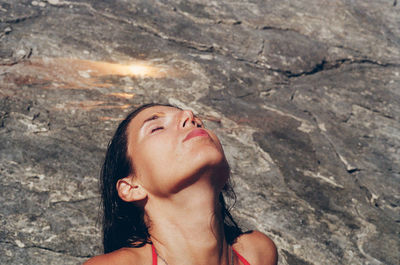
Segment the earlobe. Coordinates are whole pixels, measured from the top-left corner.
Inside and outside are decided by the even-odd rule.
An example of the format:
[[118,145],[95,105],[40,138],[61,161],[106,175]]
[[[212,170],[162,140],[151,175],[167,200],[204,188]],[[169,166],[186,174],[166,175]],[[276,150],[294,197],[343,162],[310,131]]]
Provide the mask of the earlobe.
[[132,202],[144,200],[147,196],[147,192],[142,188],[142,186],[134,182],[132,177],[127,177],[117,181],[116,187],[119,197],[124,201],[128,202]]

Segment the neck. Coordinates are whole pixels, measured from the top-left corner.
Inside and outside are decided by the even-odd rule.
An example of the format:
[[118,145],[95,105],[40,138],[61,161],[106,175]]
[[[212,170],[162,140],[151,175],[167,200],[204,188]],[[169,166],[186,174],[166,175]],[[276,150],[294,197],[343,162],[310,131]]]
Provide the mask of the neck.
[[145,209],[148,219],[150,229],[151,239],[159,255],[170,264],[208,264],[213,265],[228,264],[228,246],[225,240],[223,224],[218,201],[219,194],[215,194],[213,188],[207,186],[207,182],[204,183],[198,182],[167,198],[152,197],[146,204]]

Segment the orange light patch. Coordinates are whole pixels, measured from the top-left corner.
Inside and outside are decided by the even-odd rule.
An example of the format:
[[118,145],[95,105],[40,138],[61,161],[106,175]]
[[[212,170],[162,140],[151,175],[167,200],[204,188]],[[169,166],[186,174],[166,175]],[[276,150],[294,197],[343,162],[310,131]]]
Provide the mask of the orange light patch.
[[95,61],[76,59],[58,58],[60,59],[56,59],[58,63],[66,64],[76,69],[83,77],[96,76],[100,76],[113,75],[122,76],[145,77],[151,77],[156,78],[165,77],[167,70],[165,67],[155,66],[148,62],[144,61],[136,61],[121,63],[113,63],[101,61]]
[[90,110],[88,111],[95,109],[126,109],[132,106],[130,104],[118,105],[114,105],[106,104],[106,102],[102,101],[76,101],[74,102],[68,102],[64,104],[57,104],[55,108],[58,109],[73,109]]
[[15,80],[8,80],[16,85],[41,85],[42,88],[50,89],[55,88],[60,89],[90,89],[98,87],[107,88],[111,88],[115,86],[116,77],[149,78],[162,78],[168,76],[173,76],[173,71],[168,67],[164,65],[155,65],[150,62],[137,60],[127,62],[115,63],[100,61],[96,61],[68,58],[43,58],[33,57],[28,60],[11,66],[0,66],[0,73],[5,72],[12,75]]
[[131,93],[112,93],[108,94],[108,95],[120,98],[129,99],[133,98],[135,94]]
[[121,121],[125,118],[118,118],[105,116],[101,116],[100,118],[99,116],[99,120],[104,121]]

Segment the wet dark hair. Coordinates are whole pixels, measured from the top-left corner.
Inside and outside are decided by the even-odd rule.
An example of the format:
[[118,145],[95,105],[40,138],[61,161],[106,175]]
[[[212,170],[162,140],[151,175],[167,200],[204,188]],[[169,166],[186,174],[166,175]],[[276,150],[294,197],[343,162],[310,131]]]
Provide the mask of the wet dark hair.
[[[144,216],[145,214],[143,208],[133,203],[123,201],[119,196],[116,187],[117,181],[128,176],[135,171],[127,153],[127,129],[131,120],[144,109],[155,106],[165,106],[176,107],[171,105],[150,103],[140,106],[129,114],[119,125],[115,133],[108,146],[101,172],[100,185],[102,196],[103,220],[102,224],[103,232],[103,241],[104,253],[108,253],[123,247],[140,247],[148,243],[151,243],[147,225],[146,225]],[[232,244],[242,231],[234,220],[227,207],[222,191],[219,197],[219,201],[221,208],[221,214],[224,225],[224,233],[228,244]],[[223,193],[235,201],[236,197],[229,180],[223,189]]]

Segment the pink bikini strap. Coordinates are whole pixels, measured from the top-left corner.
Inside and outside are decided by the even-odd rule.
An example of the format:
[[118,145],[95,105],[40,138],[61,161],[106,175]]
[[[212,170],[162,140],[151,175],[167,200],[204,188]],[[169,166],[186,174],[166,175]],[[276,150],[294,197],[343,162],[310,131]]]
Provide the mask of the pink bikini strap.
[[232,247],[232,249],[241,262],[245,265],[250,265],[250,263],[242,256]]
[[157,254],[154,246],[152,243],[151,247],[152,245],[152,265],[157,265]]

